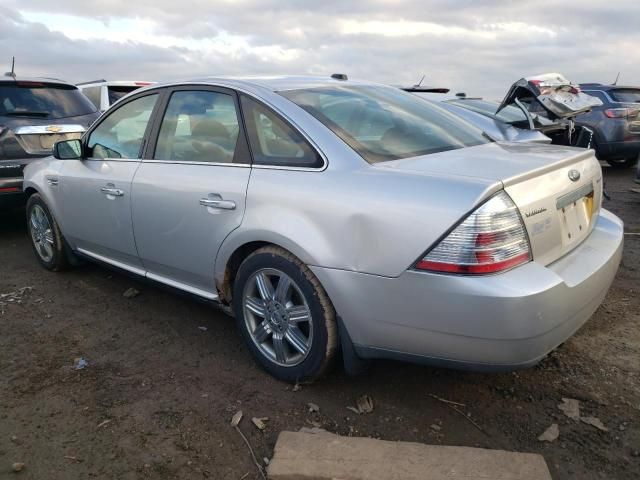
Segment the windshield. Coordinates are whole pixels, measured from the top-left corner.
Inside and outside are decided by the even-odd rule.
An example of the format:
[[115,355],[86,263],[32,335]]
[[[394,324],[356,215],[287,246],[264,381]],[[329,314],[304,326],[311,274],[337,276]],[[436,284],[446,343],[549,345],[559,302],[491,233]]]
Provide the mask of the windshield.
[[[528,121],[523,111],[519,108],[509,104],[497,114],[496,113],[500,103],[483,100],[451,100],[447,102],[491,118],[496,119],[511,125]],[[545,117],[531,113],[533,119],[543,125],[549,125],[554,122]]]
[[441,108],[430,103],[417,100],[413,95],[391,87],[375,86],[336,86],[278,92],[307,111],[330,129],[369,163],[375,163],[457,149],[490,142],[481,131]]
[[640,89],[616,89],[614,90],[610,90],[609,93],[617,102],[630,103],[640,103]]
[[50,84],[38,82],[19,82],[0,83],[0,115],[48,118],[53,119],[86,115],[96,111],[95,107],[75,86],[60,84]]
[[141,87],[137,86],[109,86],[108,89],[109,105],[111,105],[124,96],[131,92]]

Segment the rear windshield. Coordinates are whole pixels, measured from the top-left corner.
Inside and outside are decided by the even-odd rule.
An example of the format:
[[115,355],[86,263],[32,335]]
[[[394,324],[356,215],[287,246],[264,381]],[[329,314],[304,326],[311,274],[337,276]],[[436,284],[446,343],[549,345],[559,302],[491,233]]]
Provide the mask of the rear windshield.
[[613,90],[610,90],[609,93],[614,100],[618,102],[631,103],[640,103],[640,89],[617,89]]
[[108,89],[109,105],[111,105],[124,96],[141,87],[135,86],[109,86]]
[[[508,105],[497,114],[495,113],[500,104],[484,100],[470,100],[451,100],[448,102],[455,105],[491,118],[496,119],[511,125],[528,121],[523,111],[519,108],[512,105]],[[554,122],[545,117],[531,113],[533,119],[543,125],[548,125]]]
[[53,119],[86,115],[96,111],[96,107],[75,87],[70,85],[50,84],[35,82],[13,82],[11,83],[0,83],[0,115],[8,116],[48,118]]
[[368,162],[375,163],[457,149],[490,142],[482,132],[436,105],[417,99],[414,95],[395,88],[380,86],[334,86],[326,87],[278,92],[307,111],[330,129]]

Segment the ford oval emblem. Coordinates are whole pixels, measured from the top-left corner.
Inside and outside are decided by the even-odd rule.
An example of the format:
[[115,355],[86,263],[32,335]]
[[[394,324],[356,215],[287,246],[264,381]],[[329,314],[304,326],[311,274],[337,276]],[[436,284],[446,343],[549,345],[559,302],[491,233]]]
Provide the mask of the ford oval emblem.
[[580,172],[577,170],[573,169],[568,172],[568,176],[571,181],[575,182],[579,180],[581,176]]

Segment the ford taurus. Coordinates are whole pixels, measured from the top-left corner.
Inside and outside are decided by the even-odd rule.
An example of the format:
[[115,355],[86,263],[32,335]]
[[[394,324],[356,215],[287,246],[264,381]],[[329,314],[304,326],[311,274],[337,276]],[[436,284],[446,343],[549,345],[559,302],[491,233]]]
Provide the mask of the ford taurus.
[[56,143],[53,156],[28,165],[23,186],[28,195],[27,218],[36,258],[46,268],[55,272],[76,263],[78,256],[102,262],[221,304],[236,317],[238,329],[256,360],[272,375],[288,381],[309,381],[324,373],[340,349],[349,371],[356,371],[367,358],[392,358],[491,371],[516,369],[534,364],[578,330],[600,305],[617,271],[622,252],[623,230],[621,221],[602,207],[602,171],[592,151],[563,146],[491,142],[485,134],[437,105],[416,100],[413,95],[391,87],[349,80],[339,75],[333,78],[291,77],[221,79],[211,78],[149,87],[130,94],[107,111],[80,139]]

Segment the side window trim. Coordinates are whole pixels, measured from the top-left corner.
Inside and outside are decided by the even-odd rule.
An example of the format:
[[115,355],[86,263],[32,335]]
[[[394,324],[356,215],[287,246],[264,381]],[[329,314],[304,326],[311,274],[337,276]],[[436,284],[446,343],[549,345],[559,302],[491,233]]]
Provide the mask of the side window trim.
[[247,127],[248,118],[245,113],[239,100],[240,111],[244,132],[247,140],[247,144],[251,153],[252,161],[252,168],[267,169],[305,171],[323,171],[328,167],[328,162],[327,158],[322,151],[310,137],[300,128],[293,122],[289,120],[280,112],[266,103],[262,99],[241,90],[238,94],[239,99],[243,96],[248,98],[258,104],[271,113],[287,125],[305,140],[308,145],[322,160],[322,165],[315,167],[303,167],[279,165],[271,165],[255,163],[254,156],[248,134]]
[[138,158],[133,159],[113,158],[102,159],[89,156],[83,158],[83,160],[96,161],[105,161],[103,160],[126,162],[139,162],[143,161],[145,153],[148,147],[148,141],[151,130],[151,126],[156,122],[159,105],[163,103],[165,95],[164,89],[155,89],[146,91],[134,96],[126,101],[120,104],[116,108],[108,110],[108,115],[103,115],[96,120],[85,133],[82,138],[83,150],[87,152],[89,139],[93,133],[105,120],[109,116],[121,108],[130,103],[146,96],[155,95],[159,95],[150,116],[150,120],[147,125],[143,136]]
[[167,111],[172,94],[181,91],[210,91],[229,95],[233,98],[240,127],[238,134],[236,150],[243,149],[247,152],[250,152],[250,147],[246,134],[238,92],[232,89],[220,86],[196,84],[192,85],[183,85],[167,87],[164,90],[164,95],[161,102],[155,106],[159,108],[154,114],[153,128],[148,133],[147,144],[143,155],[141,161],[145,163],[159,163],[203,165],[233,167],[242,167],[244,168],[252,166],[252,155],[248,154],[248,163],[224,163],[153,159],[157,146],[162,122]]

